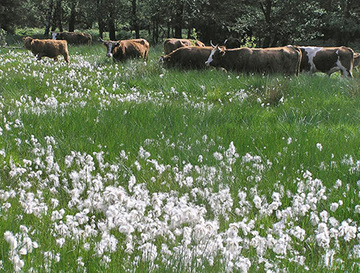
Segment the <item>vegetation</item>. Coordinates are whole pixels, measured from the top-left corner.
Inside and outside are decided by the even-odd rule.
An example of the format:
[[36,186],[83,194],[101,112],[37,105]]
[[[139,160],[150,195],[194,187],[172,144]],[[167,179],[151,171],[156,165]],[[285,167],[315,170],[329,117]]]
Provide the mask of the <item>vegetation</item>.
[[181,0],[80,0],[6,0],[0,2],[0,27],[12,34],[18,28],[42,28],[44,36],[48,38],[51,30],[70,31],[96,28],[100,37],[108,32],[111,39],[137,38],[140,36],[149,40],[154,44],[161,42],[164,37],[186,37],[197,38],[208,44],[211,40],[215,43],[220,43],[230,36],[236,37],[243,40],[255,38],[258,46],[263,47],[292,44],[297,44],[316,39],[322,44],[331,45],[342,45],[351,46],[353,41],[360,36],[360,2],[356,0],[310,0],[306,1],[298,0],[246,0],[240,1],[222,0],[199,0],[195,1]]
[[70,63],[48,59],[37,62],[29,51],[0,49],[0,242],[0,270],[32,272],[142,272],[146,271],[165,272],[284,271],[293,272],[354,272],[359,270],[360,246],[359,218],[360,208],[360,157],[359,121],[360,72],[354,71],[354,79],[341,78],[339,74],[290,77],[281,76],[243,75],[211,69],[199,71],[165,70],[156,62],[163,49],[159,46],[151,47],[149,61],[135,60],[117,64],[105,57],[105,49],[98,44],[90,46],[70,46]]

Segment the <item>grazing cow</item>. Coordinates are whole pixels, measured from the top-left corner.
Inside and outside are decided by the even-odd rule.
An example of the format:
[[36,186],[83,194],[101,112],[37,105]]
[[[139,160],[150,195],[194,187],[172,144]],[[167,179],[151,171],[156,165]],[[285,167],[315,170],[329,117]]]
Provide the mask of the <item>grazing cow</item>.
[[354,53],[352,49],[347,47],[341,46],[343,47],[298,47],[301,49],[302,53],[301,68],[300,66],[301,71],[307,71],[311,73],[322,72],[328,74],[329,76],[336,71],[340,71],[342,75],[352,77],[352,71],[354,63]]
[[105,41],[101,39],[101,40],[106,47],[107,48],[107,52],[106,56],[110,58],[112,56],[114,61],[124,61],[130,58],[136,58],[140,57],[147,60],[148,56],[149,47],[149,43],[147,40],[143,39],[122,40],[118,41]]
[[23,38],[25,48],[32,51],[32,53],[36,56],[39,61],[42,57],[46,57],[53,58],[56,62],[59,55],[63,55],[66,62],[69,63],[69,55],[67,45],[67,41],[62,40],[56,41],[58,40],[46,40],[34,39],[30,37]]
[[163,64],[166,67],[177,67],[187,69],[199,69],[206,68],[205,62],[208,58],[213,48],[211,47],[189,46],[181,47],[164,56],[161,56],[159,62]]
[[200,41],[196,40],[185,39],[181,39],[169,38],[171,39],[166,39],[164,42],[164,51],[165,55],[167,55],[178,48],[182,47],[191,46],[198,46],[202,47],[206,46]]
[[52,36],[53,40],[65,40],[70,44],[78,44],[76,45],[85,44],[90,45],[92,41],[92,37],[90,34],[77,32],[52,32]]
[[233,38],[231,37],[229,38],[224,41],[224,45],[227,49],[240,48],[241,46],[241,41],[237,38]]
[[216,46],[212,51],[205,65],[210,65],[224,68],[228,70],[233,70],[246,73],[280,73],[290,75],[294,74],[298,75],[300,67],[301,55],[301,51],[297,48],[293,46],[289,46],[273,48],[248,48],[246,47],[234,49],[226,49]]

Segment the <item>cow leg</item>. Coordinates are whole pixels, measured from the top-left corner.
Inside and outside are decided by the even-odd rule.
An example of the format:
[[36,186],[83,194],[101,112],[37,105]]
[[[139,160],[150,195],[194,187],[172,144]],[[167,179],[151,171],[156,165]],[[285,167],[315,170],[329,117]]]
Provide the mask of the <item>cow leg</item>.
[[42,57],[40,54],[37,54],[36,56],[37,60],[39,60],[40,61]]
[[347,77],[352,78],[353,78],[352,72],[348,70],[347,71],[347,75],[348,73]]
[[69,65],[69,55],[65,53],[65,54],[63,55],[65,60]]

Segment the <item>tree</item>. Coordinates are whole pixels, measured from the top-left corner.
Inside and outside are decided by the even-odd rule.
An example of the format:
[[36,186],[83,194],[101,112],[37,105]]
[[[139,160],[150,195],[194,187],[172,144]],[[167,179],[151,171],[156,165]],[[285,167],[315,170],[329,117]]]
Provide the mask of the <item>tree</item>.
[[136,38],[140,38],[140,32],[138,19],[137,8],[137,0],[132,0],[132,20],[132,28],[135,32],[135,34]]
[[48,6],[48,10],[45,24],[45,29],[44,34],[45,36],[49,36],[49,34],[51,22],[53,10],[53,0],[49,0]]
[[10,33],[14,32],[14,30],[19,20],[21,21],[23,19],[23,15],[25,14],[22,3],[20,0],[1,0],[0,3],[0,30],[1,28]]
[[71,2],[71,8],[69,22],[69,32],[74,32],[75,28],[76,18],[76,9],[78,2],[74,0],[72,1]]
[[58,28],[61,33],[63,31],[62,20],[63,19],[62,0],[56,0],[56,3],[53,15],[52,24],[52,31],[55,31],[57,27]]

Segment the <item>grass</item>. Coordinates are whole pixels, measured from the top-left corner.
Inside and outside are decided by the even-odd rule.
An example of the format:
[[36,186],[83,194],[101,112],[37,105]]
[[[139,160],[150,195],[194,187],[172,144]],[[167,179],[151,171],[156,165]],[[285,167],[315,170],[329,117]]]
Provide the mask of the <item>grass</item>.
[[[70,46],[70,66],[62,60],[54,62],[48,59],[38,62],[28,51],[0,49],[0,198],[1,202],[0,215],[0,268],[5,271],[70,272],[82,271],[95,272],[155,271],[162,272],[249,271],[330,272],[359,270],[359,214],[356,207],[359,203],[359,107],[359,71],[354,72],[355,79],[344,79],[336,74],[330,77],[319,74],[312,76],[302,74],[297,77],[244,75],[212,69],[199,71],[165,70],[156,62],[163,51],[160,45],[151,48],[148,61],[135,60],[124,63],[114,63],[105,57],[105,49],[98,43],[91,46]],[[304,231],[304,239],[294,231],[297,226]],[[340,206],[335,210],[330,209],[334,202]],[[323,223],[328,230],[321,230]]]

